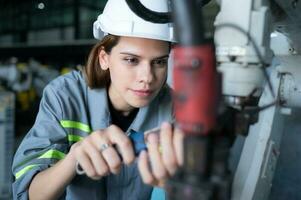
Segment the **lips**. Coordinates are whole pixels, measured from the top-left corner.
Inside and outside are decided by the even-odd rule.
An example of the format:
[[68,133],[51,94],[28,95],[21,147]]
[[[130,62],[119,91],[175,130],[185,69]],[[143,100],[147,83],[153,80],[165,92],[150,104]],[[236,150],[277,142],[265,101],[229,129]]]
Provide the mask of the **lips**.
[[147,90],[141,89],[143,90],[132,90],[134,94],[140,97],[145,97],[152,96],[150,95],[154,92],[151,90]]

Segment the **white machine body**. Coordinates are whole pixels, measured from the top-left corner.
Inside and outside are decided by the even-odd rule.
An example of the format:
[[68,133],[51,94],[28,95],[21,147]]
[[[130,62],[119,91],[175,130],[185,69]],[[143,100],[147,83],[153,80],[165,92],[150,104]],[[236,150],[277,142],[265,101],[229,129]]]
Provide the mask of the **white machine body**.
[[[276,104],[260,112],[257,123],[250,126],[248,135],[245,139],[235,173],[232,188],[232,200],[265,200],[270,198],[270,194],[277,165],[277,161],[281,153],[281,143],[283,139],[283,133],[289,129],[288,124],[289,117],[295,109],[301,108],[301,57],[300,53],[301,47],[300,29],[301,17],[301,4],[297,1],[275,0],[268,1],[262,0],[219,0],[221,9],[215,21],[216,28],[215,37],[218,70],[222,72],[223,78],[222,86],[223,94],[226,98],[231,97],[228,103],[234,107],[237,102],[236,98],[255,97],[260,97],[258,107],[267,105],[276,100]],[[283,12],[285,17],[278,18],[270,14],[271,2],[276,4]],[[266,83],[262,68],[268,65],[268,72],[274,95],[272,95],[271,91]],[[279,32],[272,32],[277,29]]]
[[270,49],[270,42],[269,33],[271,29],[270,24],[270,13],[266,1],[262,0],[258,1],[250,0],[221,0],[221,9],[215,21],[216,29],[215,34],[216,52],[218,64],[218,70],[223,73],[223,94],[227,96],[245,97],[254,96],[259,96],[262,92],[264,77],[262,72],[263,62],[268,65],[271,61],[272,57],[272,53]]

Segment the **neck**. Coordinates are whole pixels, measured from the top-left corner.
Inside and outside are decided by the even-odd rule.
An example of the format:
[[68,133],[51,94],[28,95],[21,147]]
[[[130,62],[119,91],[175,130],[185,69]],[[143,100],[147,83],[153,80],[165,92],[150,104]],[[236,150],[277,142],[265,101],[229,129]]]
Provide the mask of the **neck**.
[[124,116],[128,116],[131,112],[135,110],[135,108],[125,103],[126,104],[122,104],[119,102],[121,102],[119,98],[121,97],[118,95],[113,94],[114,92],[110,89],[108,89],[108,100],[111,105],[113,108],[115,110],[120,113]]

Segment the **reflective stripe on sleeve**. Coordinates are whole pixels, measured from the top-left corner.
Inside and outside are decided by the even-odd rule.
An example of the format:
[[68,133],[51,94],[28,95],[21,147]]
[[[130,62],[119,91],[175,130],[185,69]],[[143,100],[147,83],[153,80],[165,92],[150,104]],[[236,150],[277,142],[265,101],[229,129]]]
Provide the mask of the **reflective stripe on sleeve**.
[[57,150],[49,150],[37,158],[40,159],[45,158],[45,159],[49,158],[47,159],[56,159],[60,160],[64,158],[65,156],[65,154],[64,153]]
[[21,170],[17,172],[15,176],[16,178],[17,179],[18,179],[27,172],[32,169],[36,167],[36,166],[40,166],[37,164],[33,164],[35,165],[29,165],[25,167]]
[[67,120],[61,120],[60,123],[63,128],[73,128],[78,129],[82,131],[90,133],[91,132],[91,128],[87,125],[80,122],[73,121]]
[[[49,150],[37,158],[40,159],[56,159],[60,160],[64,158],[65,157],[65,153],[61,152],[60,151],[51,149],[52,150]],[[36,167],[42,165],[40,164],[31,164],[33,165],[29,165],[25,167],[16,173],[17,174],[15,176],[17,180],[19,178],[23,175],[32,169]]]
[[[80,122],[73,121],[67,120],[61,120],[60,123],[63,128],[72,128],[80,130],[84,132],[90,133],[92,131],[91,130],[90,126],[87,125]],[[39,156],[37,159],[55,159],[60,160],[64,158],[65,156],[65,154],[64,153],[57,150],[55,150],[51,149]],[[16,179],[20,178],[23,175],[32,169],[40,165],[41,164],[33,164],[25,167],[16,173],[15,178],[16,176]],[[83,137],[81,136],[76,135],[72,134],[68,134],[68,141],[71,142],[77,142],[83,139]]]
[[83,138],[84,137],[72,134],[68,134],[68,141],[71,142],[77,142],[82,140]]

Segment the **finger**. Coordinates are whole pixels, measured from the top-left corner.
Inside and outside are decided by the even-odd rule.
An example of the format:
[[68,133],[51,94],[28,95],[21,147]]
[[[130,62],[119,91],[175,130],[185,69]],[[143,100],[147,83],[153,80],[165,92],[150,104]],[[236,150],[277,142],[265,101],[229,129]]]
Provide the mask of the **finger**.
[[101,147],[101,145],[105,144],[112,145],[112,144],[109,138],[105,132],[104,130],[98,130],[100,131],[96,131],[92,133],[89,137],[94,145],[99,151]]
[[158,134],[150,133],[147,137],[148,149],[148,153],[150,160],[151,165],[153,174],[157,180],[162,180],[168,177],[168,173],[164,166],[159,150],[159,136]]
[[106,149],[102,151],[102,155],[109,167],[111,173],[112,172],[114,174],[118,174],[120,170],[122,162],[121,164],[121,161],[120,156],[118,154],[116,150],[113,146],[111,146]]
[[184,160],[184,143],[183,145],[184,141],[184,134],[179,128],[175,128],[174,133],[173,140],[174,148],[176,155],[177,163],[181,166],[183,166]]
[[93,179],[98,179],[102,177],[97,176],[97,174],[93,166],[93,165],[90,160],[88,155],[87,155],[83,149],[84,148],[80,148],[76,149],[76,160],[77,160],[81,167],[85,172],[87,176]]
[[173,133],[172,126],[168,123],[163,122],[161,126],[160,139],[162,150],[162,159],[166,169],[168,170],[169,175],[173,175],[176,171],[178,166],[177,159],[175,153],[173,141]]
[[[109,171],[109,168],[101,153],[97,148],[91,141],[91,144],[87,145],[84,146],[85,150],[85,151],[89,157],[98,176],[104,176],[108,175]],[[88,143],[87,141],[86,143]]]
[[[121,164],[121,160],[119,154],[118,154],[116,149],[111,145],[115,143],[114,142],[113,140],[112,142],[109,136],[113,133],[112,130],[107,130],[110,128],[93,133],[93,141],[94,145],[98,148],[100,153],[101,153],[103,158],[109,169],[109,171],[113,173],[113,174],[117,174],[120,170]],[[106,144],[110,147],[106,148],[108,149],[102,150],[101,147],[103,145]]]
[[114,125],[112,125],[106,130],[109,138],[112,143],[117,145],[118,150],[122,157],[125,164],[131,164],[135,159],[134,151],[132,142],[131,141],[125,133],[118,127]]
[[153,175],[152,174],[149,165],[147,152],[144,150],[140,153],[138,161],[138,168],[140,172],[141,177],[144,183],[155,186],[157,182]]

